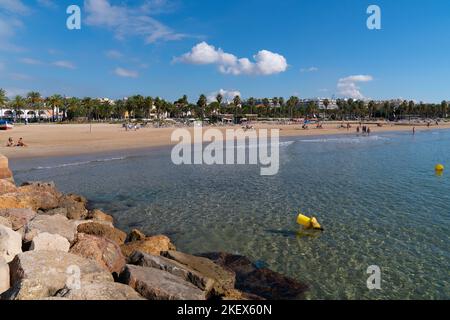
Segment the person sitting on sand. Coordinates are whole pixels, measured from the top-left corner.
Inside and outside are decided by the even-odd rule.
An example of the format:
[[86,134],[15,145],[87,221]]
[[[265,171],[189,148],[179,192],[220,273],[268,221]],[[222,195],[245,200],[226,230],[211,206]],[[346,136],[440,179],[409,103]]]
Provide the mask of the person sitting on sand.
[[6,147],[12,147],[14,146],[14,142],[11,136],[10,138],[9,136],[8,141],[6,145]]
[[23,142],[23,138],[20,138],[18,141],[17,145],[15,146],[20,147],[27,147],[27,145]]

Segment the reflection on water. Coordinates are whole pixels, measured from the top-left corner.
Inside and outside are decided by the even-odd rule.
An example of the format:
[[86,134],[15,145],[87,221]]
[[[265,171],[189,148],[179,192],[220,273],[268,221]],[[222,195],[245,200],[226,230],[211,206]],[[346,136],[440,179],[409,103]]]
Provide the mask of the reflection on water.
[[[307,297],[313,299],[378,299],[385,298],[406,299],[417,298],[421,299],[450,298],[450,289],[448,267],[450,263],[450,171],[439,177],[434,174],[435,163],[450,164],[450,131],[438,131],[413,135],[403,133],[376,135],[369,137],[294,138],[280,146],[280,173],[275,176],[260,176],[258,166],[175,166],[170,163],[170,149],[149,150],[131,154],[113,154],[65,159],[61,158],[12,161],[17,180],[54,180],[63,191],[80,193],[92,200],[92,204],[114,214],[118,227],[125,229],[140,228],[150,234],[165,233],[173,239],[179,249],[189,252],[225,251],[244,255],[275,270],[308,283],[311,288]],[[326,230],[322,233],[303,234],[296,223],[297,212],[317,217]],[[382,274],[382,291],[369,291],[366,286],[367,268],[370,264],[380,266]]]

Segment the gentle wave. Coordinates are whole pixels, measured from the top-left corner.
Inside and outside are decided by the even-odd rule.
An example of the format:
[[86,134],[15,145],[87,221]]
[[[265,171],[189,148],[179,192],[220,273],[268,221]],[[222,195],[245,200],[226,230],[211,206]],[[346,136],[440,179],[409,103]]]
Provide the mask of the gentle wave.
[[389,138],[378,136],[360,136],[362,137],[346,138],[335,138],[311,139],[299,140],[300,142],[309,143],[359,143],[363,143],[367,141],[385,141],[389,140]]
[[125,157],[118,157],[102,159],[89,160],[69,163],[65,163],[52,166],[40,166],[33,168],[30,169],[32,170],[48,170],[62,168],[66,167],[79,166],[85,165],[93,163],[99,163],[104,162],[117,161],[124,160],[128,158],[128,157],[123,156]]

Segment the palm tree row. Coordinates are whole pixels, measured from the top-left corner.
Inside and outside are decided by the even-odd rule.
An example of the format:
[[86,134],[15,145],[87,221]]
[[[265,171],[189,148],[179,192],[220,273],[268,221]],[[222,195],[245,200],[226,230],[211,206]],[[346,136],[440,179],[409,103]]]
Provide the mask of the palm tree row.
[[158,97],[154,98],[149,96],[135,95],[127,98],[114,101],[86,97],[82,98],[66,98],[58,94],[45,98],[38,92],[29,92],[25,97],[16,96],[9,101],[4,90],[0,88],[0,106],[2,110],[7,108],[13,111],[16,118],[20,118],[24,109],[31,110],[33,117],[36,121],[40,121],[45,111],[51,111],[51,121],[70,121],[81,118],[98,121],[116,119],[121,120],[127,118],[143,119],[167,117],[174,118],[203,118],[217,119],[220,114],[230,114],[236,118],[245,117],[250,114],[263,118],[312,118],[317,117],[338,120],[345,120],[369,118],[381,118],[393,120],[415,117],[428,118],[447,117],[450,110],[446,100],[439,104],[416,103],[412,101],[395,102],[389,101],[378,102],[348,99],[349,100],[340,99],[336,101],[337,108],[328,109],[331,103],[329,99],[324,100],[320,109],[315,101],[302,101],[296,96],[290,97],[287,101],[282,97],[256,99],[251,97],[243,101],[240,96],[235,96],[230,103],[225,103],[223,95],[219,94],[215,97],[215,101],[209,101],[203,93],[195,103],[190,103],[186,95],[175,101],[170,102]]

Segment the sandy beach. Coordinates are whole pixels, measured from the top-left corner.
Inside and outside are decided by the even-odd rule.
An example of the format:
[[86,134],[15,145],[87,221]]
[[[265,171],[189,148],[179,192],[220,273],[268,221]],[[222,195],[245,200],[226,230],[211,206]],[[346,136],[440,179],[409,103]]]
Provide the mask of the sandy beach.
[[[171,135],[175,128],[145,128],[134,131],[126,131],[118,124],[92,124],[92,132],[89,124],[35,124],[27,126],[19,125],[10,131],[0,131],[0,153],[11,159],[18,158],[23,158],[77,155],[145,148],[171,145]],[[312,126],[307,130],[303,130],[299,124],[291,125],[278,125],[260,124],[254,125],[256,130],[263,128],[268,129],[280,129],[280,137],[332,135],[355,135],[357,125],[353,123],[350,131],[344,128],[338,129],[339,123],[326,123],[321,130]],[[384,124],[381,128],[374,124],[370,126],[372,134],[395,131],[412,131],[412,125],[402,125]],[[13,138],[15,142],[22,137],[28,146],[24,148],[9,148],[5,146],[9,137]],[[450,129],[450,122],[438,126],[434,125],[430,127],[415,125],[417,131],[441,129]],[[218,127],[221,131],[230,128],[241,128],[236,126],[234,127]]]

